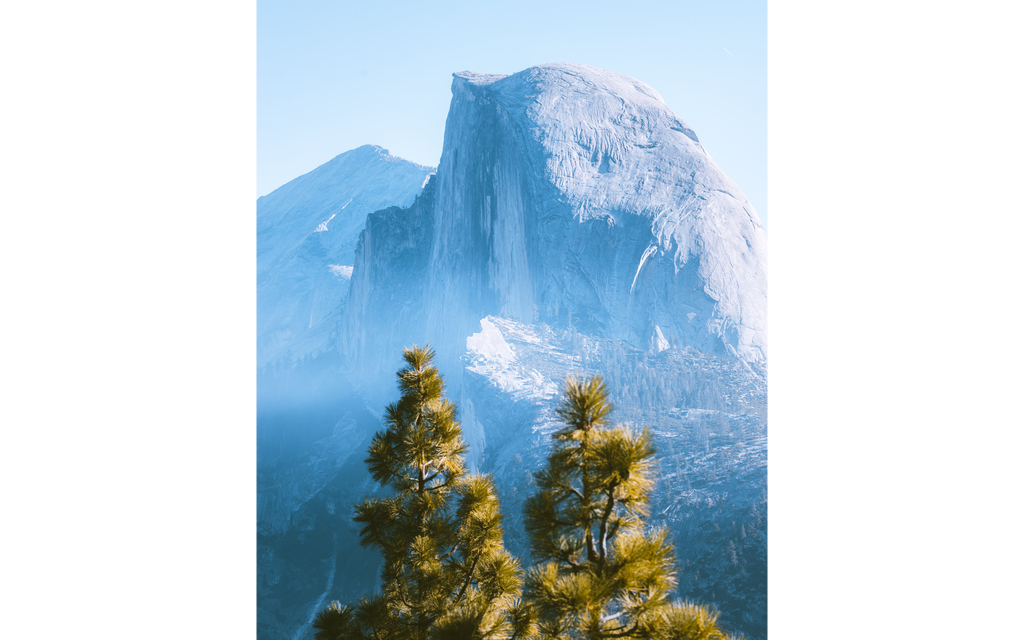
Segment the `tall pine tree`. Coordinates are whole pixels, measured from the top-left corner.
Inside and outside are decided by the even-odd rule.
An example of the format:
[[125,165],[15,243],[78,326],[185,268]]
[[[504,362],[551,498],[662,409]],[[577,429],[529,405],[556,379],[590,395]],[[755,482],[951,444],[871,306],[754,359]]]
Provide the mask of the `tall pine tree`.
[[317,640],[360,638],[395,640],[521,638],[530,630],[531,620],[518,601],[522,578],[519,564],[503,547],[501,519],[495,488],[489,476],[467,475],[462,461],[466,451],[454,403],[444,398],[444,381],[433,363],[433,351],[416,347],[404,351],[405,367],[397,373],[402,399],[386,408],[386,429],[374,435],[366,462],[375,481],[391,488],[391,497],[367,499],[356,507],[356,521],[361,524],[361,545],[378,549],[383,554],[382,592],[361,600],[355,607],[333,603],[318,615],[314,625]]
[[556,412],[565,425],[553,434],[554,442],[546,467],[534,475],[540,492],[527,499],[524,515],[535,558],[540,562],[527,576],[525,597],[535,613],[541,638],[574,638],[592,640],[611,638],[656,638],[692,640],[727,638],[716,625],[715,614],[698,605],[668,602],[670,591],[675,587],[674,554],[665,529],[647,531],[644,526],[649,495],[654,483],[652,461],[655,451],[648,431],[609,426],[608,416],[613,410],[601,377],[579,380],[571,377],[566,380],[563,399]]

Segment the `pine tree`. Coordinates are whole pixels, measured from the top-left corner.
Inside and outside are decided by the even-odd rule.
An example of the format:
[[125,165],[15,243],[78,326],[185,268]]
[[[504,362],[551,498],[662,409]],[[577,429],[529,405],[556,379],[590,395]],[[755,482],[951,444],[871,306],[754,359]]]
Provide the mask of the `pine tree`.
[[436,367],[430,366],[434,355],[431,349],[414,347],[404,351],[405,367],[398,372],[401,400],[386,407],[385,429],[374,435],[366,462],[375,481],[392,489],[391,497],[367,499],[356,507],[356,521],[361,524],[361,545],[378,549],[383,554],[382,593],[361,600],[356,606],[342,606],[336,601],[318,615],[314,625],[317,640],[339,640],[343,638],[372,638],[376,640],[426,640],[430,638],[520,638],[530,630],[531,621],[518,600],[522,579],[518,562],[504,549],[500,513],[495,488],[489,476],[466,474],[463,458],[466,451],[454,403],[444,398],[444,382]]
[[564,426],[553,434],[554,442],[546,468],[534,474],[540,492],[527,499],[524,517],[537,565],[527,576],[525,596],[535,613],[541,638],[605,639],[609,638],[658,638],[688,640],[725,638],[715,623],[716,614],[696,605],[669,603],[669,592],[675,587],[674,554],[665,529],[645,531],[648,498],[654,482],[652,464],[655,451],[648,431],[608,425],[612,407],[604,384],[598,376],[583,381],[571,377],[566,380],[563,400],[556,411]]

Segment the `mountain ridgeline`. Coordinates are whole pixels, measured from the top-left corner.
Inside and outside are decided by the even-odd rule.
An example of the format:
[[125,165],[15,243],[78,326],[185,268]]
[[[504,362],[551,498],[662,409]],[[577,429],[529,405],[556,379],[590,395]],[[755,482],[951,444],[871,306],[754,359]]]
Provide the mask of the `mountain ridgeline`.
[[313,615],[334,598],[347,603],[373,590],[381,558],[359,547],[351,505],[379,492],[362,461],[384,406],[398,396],[392,379],[409,344],[431,344],[459,411],[471,470],[494,474],[509,551],[530,563],[521,512],[549,450],[561,382],[568,374],[604,376],[619,419],[650,427],[657,450],[658,484],[651,503],[651,524],[668,526],[679,564],[678,596],[717,605],[724,627],[761,640],[766,633],[766,365],[766,241],[759,220],[741,190],[718,169],[693,132],[646,84],[619,74],[576,64],[550,64],[506,76],[456,73],[439,167],[420,167],[370,145],[348,152],[258,201],[258,351],[259,633],[261,638],[310,638]]

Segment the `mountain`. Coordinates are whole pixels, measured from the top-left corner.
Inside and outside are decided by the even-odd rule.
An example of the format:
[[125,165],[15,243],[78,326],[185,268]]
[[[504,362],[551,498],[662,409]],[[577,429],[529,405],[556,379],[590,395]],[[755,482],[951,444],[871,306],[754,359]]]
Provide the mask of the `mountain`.
[[259,366],[315,355],[332,347],[332,336],[348,291],[356,245],[368,213],[391,206],[408,206],[421,191],[433,168],[421,166],[391,155],[379,146],[365,145],[342,154],[257,200],[257,349]]
[[[435,176],[420,166],[422,182],[362,216],[349,263],[322,254],[311,229],[344,206],[356,185],[341,180],[330,187],[295,187],[287,197],[327,203],[297,222],[279,205],[273,225],[291,231],[258,236],[260,255],[276,256],[273,287],[260,285],[261,343],[267,366],[260,372],[258,398],[259,638],[309,638],[312,615],[330,600],[352,601],[374,589],[380,558],[359,548],[351,511],[355,502],[377,491],[362,461],[384,406],[398,397],[394,376],[404,346],[431,343],[470,444],[469,468],[494,475],[502,505],[508,548],[529,564],[529,549],[521,523],[522,503],[533,490],[532,475],[547,455],[561,381],[570,373],[604,376],[617,409],[612,418],[652,428],[661,469],[650,523],[669,527],[679,560],[680,596],[718,605],[726,628],[760,640],[766,636],[767,507],[766,328],[766,241],[759,220],[741,190],[718,169],[693,132],[646,84],[619,74],[576,64],[550,64],[507,76],[455,73],[442,157]],[[324,264],[352,264],[347,290],[317,287]],[[369,154],[361,169],[349,169],[365,183],[387,168]],[[282,319],[327,306],[306,324]],[[332,296],[330,304],[315,307],[316,295]]]
[[[741,190],[718,169],[691,129],[671,111],[651,87],[625,76],[583,65],[557,64],[535,67],[510,76],[456,73],[433,201],[420,203],[420,211],[431,210],[432,231],[401,247],[424,277],[423,298],[393,288],[387,295],[394,306],[354,298],[345,343],[350,354],[400,349],[403,341],[362,334],[359,329],[393,323],[401,305],[422,307],[426,320],[390,329],[390,334],[430,340],[442,353],[460,354],[466,337],[478,329],[479,318],[489,315],[575,328],[590,334],[622,340],[636,347],[692,346],[707,353],[735,357],[759,368],[766,362],[766,241],[760,222]],[[388,262],[388,247],[376,243],[372,266],[365,251],[358,253],[354,272],[377,270],[370,278],[387,279],[379,270],[387,262],[390,275],[411,272],[403,260]]]

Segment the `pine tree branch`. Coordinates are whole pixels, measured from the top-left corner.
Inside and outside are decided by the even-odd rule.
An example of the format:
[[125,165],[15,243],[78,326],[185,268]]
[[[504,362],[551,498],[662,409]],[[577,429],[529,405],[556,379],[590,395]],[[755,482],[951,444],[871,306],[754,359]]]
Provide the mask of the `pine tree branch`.
[[[420,622],[417,620],[409,622],[401,621],[397,621],[401,624],[408,626],[419,626]],[[428,625],[437,619],[436,617],[425,614],[421,614],[426,621]]]
[[607,552],[608,524],[608,520],[614,508],[615,502],[614,495],[615,489],[618,483],[613,482],[608,489],[608,499],[603,513],[601,518],[600,529],[600,554],[599,558],[602,569],[604,568],[606,562]]
[[[459,593],[454,602],[456,603],[460,602],[468,587],[473,581],[473,574],[475,573],[477,565],[479,561],[485,553],[485,548],[481,548],[468,572],[465,583]],[[485,541],[487,536],[493,528],[493,526],[486,526],[479,537],[481,542]]]
[[590,528],[590,523],[588,523],[586,534],[586,544],[587,548],[588,562],[594,562],[598,559],[598,554],[592,532]]
[[585,568],[585,565],[578,563],[570,553],[568,550],[562,553],[555,556],[555,558],[569,565],[573,569],[575,573]]
[[442,562],[446,561],[452,558],[461,545],[461,543],[458,543],[447,553],[443,556],[439,558],[439,561]]
[[631,627],[621,626],[615,628],[615,629],[607,631],[599,631],[598,633],[600,638],[621,638],[633,635],[639,629],[639,621],[635,621]]
[[436,491],[448,487],[452,485],[452,478],[447,478],[444,483],[430,487],[426,487],[425,491]]
[[563,488],[564,488],[579,498],[580,502],[584,500],[583,494],[578,490],[570,484],[566,483]]
[[[589,470],[584,463],[583,470],[583,494],[580,499],[581,505],[587,515],[584,525],[585,527],[585,539],[587,551],[588,561],[593,563],[597,558],[597,551],[593,537],[592,528],[592,509],[590,497],[591,492]],[[587,442],[587,438],[585,436],[581,447],[585,450]],[[584,453],[583,460],[587,459]]]
[[612,522],[611,527],[609,533],[609,537],[614,537],[617,533],[620,527],[620,521],[616,520]]
[[477,555],[467,575],[466,580],[462,587],[453,604],[457,604],[460,602],[467,590],[469,585],[473,582],[473,574],[474,574],[478,563],[484,553],[482,549]]

